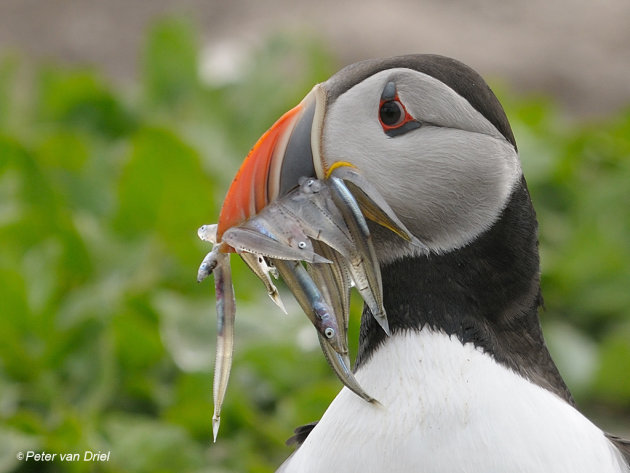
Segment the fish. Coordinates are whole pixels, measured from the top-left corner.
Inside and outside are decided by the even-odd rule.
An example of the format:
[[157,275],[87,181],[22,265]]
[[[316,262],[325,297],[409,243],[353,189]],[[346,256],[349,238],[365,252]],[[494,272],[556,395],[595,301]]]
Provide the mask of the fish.
[[300,187],[283,198],[277,201],[277,205],[283,208],[284,213],[299,223],[305,234],[312,239],[322,241],[346,257],[353,251],[353,244],[349,231],[341,213],[332,201],[329,188],[320,181],[311,178],[300,181]]
[[307,265],[307,270],[315,283],[320,289],[324,298],[331,307],[337,318],[337,324],[343,331],[347,333],[349,322],[350,292],[352,286],[352,282],[348,267],[344,258],[337,252],[324,243],[316,241],[313,242],[314,248],[332,262],[331,264],[313,264]]
[[386,334],[390,333],[382,295],[382,279],[379,263],[370,232],[368,220],[392,231],[402,239],[422,250],[427,249],[403,224],[375,187],[355,167],[339,166],[330,171],[325,179],[303,177],[298,180],[298,186],[259,209],[257,213],[224,230],[217,242],[217,224],[202,225],[197,232],[199,239],[213,244],[213,248],[203,259],[196,274],[199,282],[214,273],[217,317],[217,348],[213,387],[214,409],[212,421],[214,441],[219,431],[221,410],[225,396],[232,363],[236,306],[230,268],[230,254],[236,252],[250,269],[262,282],[270,298],[286,314],[286,309],[272,279],[282,279],[316,330],[323,354],[335,374],[345,386],[367,402],[378,404],[377,400],[363,390],[352,371],[347,336],[348,332],[351,288],[355,287],[371,312]]
[[295,219],[300,225],[305,234],[314,240],[319,240],[325,243],[347,258],[350,262],[349,269],[356,287],[375,318],[388,335],[389,329],[385,312],[382,302],[380,269],[371,240],[370,232],[356,201],[340,179],[333,177],[325,181],[308,178],[299,179],[299,188],[269,205],[283,208],[282,213]]
[[380,269],[367,223],[355,199],[348,189],[339,178],[332,176],[328,179],[330,186],[332,198],[340,210],[348,227],[356,251],[353,252],[351,260],[351,272],[353,273],[356,287],[366,303],[373,316],[388,336],[390,333],[389,326],[383,304],[382,289],[382,283]]
[[274,264],[278,270],[281,277],[293,294],[302,309],[323,338],[325,343],[330,344],[334,351],[342,355],[348,353],[346,333],[340,330],[337,319],[333,311],[323,297],[319,289],[306,270],[299,261],[274,260]]
[[313,252],[311,241],[305,236],[303,240],[299,240],[295,245],[291,245],[245,227],[234,227],[227,230],[223,236],[223,241],[228,244],[240,253],[247,252],[274,259],[312,262],[327,263],[331,262]]
[[216,240],[217,232],[217,224],[209,224],[207,225],[203,225],[199,228],[197,233],[199,238],[203,241],[209,242],[216,245],[217,239]]
[[236,310],[235,298],[231,275],[230,258],[229,254],[219,253],[214,271],[217,318],[217,333],[216,354],[213,387],[214,410],[212,420],[213,441],[216,442],[220,425],[220,415],[227,388],[232,362],[234,342],[234,325]]
[[366,401],[372,404],[380,405],[380,403],[374,398],[364,391],[356,379],[350,367],[351,365],[349,357],[347,354],[342,355],[330,349],[330,345],[318,333],[319,342],[326,360],[337,376],[343,383],[350,390]]
[[[350,291],[352,283],[347,264],[341,255],[331,248],[321,242],[313,242],[315,249],[333,262],[333,264],[308,264],[307,269],[316,285],[321,288],[323,296],[337,317],[337,325],[341,327],[346,337],[345,341],[347,345],[347,333],[349,322]],[[351,363],[348,354],[340,354],[332,350],[329,345],[318,333],[318,338],[325,358],[337,376],[343,383],[347,387],[356,394],[368,402],[373,403],[379,403],[376,399],[365,392],[356,379],[351,369]]]
[[356,200],[362,212],[366,218],[388,229],[424,252],[428,254],[429,248],[425,245],[408,230],[375,187],[355,168],[351,166],[338,166],[331,172],[329,177],[336,177],[344,181],[345,185]]
[[272,301],[287,315],[287,312],[276,287],[272,281],[270,275],[271,270],[264,257],[261,255],[245,252],[241,252],[239,255],[249,268],[264,284],[268,294]]
[[197,276],[197,282],[199,283],[206,279],[209,275],[213,273],[218,264],[220,256],[220,245],[214,245],[212,250],[208,253],[206,255],[202,261],[198,269]]

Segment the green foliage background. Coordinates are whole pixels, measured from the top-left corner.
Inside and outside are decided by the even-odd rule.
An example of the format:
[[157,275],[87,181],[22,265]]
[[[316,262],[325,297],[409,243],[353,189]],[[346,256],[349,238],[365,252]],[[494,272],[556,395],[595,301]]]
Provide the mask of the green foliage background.
[[[212,86],[199,81],[196,31],[186,22],[169,19],[154,25],[144,46],[141,78],[135,90],[117,90],[96,71],[37,65],[33,71],[19,57],[0,57],[0,472],[53,471],[215,472],[230,471],[270,472],[291,452],[283,445],[293,427],[317,419],[340,387],[322,357],[307,319],[292,304],[289,317],[279,313],[244,266],[233,258],[238,304],[236,354],[218,443],[211,445],[212,375],[215,328],[213,285],[195,283],[197,265],[209,248],[197,239],[196,228],[217,219],[220,202],[240,162],[256,139],[279,115],[299,101],[315,82],[324,80],[339,67],[331,54],[315,39],[295,35],[270,37],[249,59],[242,77],[228,85]],[[541,314],[551,350],[583,410],[622,434],[630,427],[630,109],[594,123],[569,123],[561,118],[547,99],[519,99],[505,92],[499,94],[512,123],[539,220],[546,311]],[[16,452],[30,450],[53,452],[112,451],[107,463],[27,463],[16,460]],[[360,303],[353,301],[355,347]]]

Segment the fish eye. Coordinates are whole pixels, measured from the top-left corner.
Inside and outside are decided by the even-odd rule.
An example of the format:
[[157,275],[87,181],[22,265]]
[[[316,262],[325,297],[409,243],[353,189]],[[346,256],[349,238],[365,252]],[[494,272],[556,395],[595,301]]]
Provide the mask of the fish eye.
[[383,102],[380,107],[379,113],[379,117],[382,124],[386,127],[395,127],[401,123],[405,117],[405,113],[402,104],[397,100],[389,100]]
[[305,249],[307,245],[306,246],[306,242],[302,241],[298,242],[298,245],[297,245],[299,249]]

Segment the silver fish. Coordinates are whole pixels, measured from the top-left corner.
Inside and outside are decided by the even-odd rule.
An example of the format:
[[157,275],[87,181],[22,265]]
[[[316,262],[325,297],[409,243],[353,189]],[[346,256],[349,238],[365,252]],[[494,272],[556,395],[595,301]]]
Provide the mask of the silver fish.
[[332,261],[332,264],[311,264],[306,267],[313,280],[320,289],[324,298],[331,307],[337,319],[337,323],[346,335],[346,344],[347,342],[347,332],[349,321],[350,294],[352,282],[346,261],[340,254],[322,242],[314,241],[313,244],[316,251]]
[[216,443],[220,423],[220,414],[228,383],[232,363],[234,334],[234,324],[236,308],[230,268],[229,254],[219,253],[214,271],[217,318],[217,333],[216,356],[213,386],[214,411],[212,419],[213,438]]
[[249,219],[237,228],[247,229],[252,231],[277,242],[286,248],[294,249],[295,253],[288,252],[286,257],[283,256],[278,244],[274,248],[281,254],[275,258],[285,259],[301,260],[311,262],[324,262],[314,255],[311,241],[305,233],[303,228],[297,220],[290,215],[287,214],[282,204],[284,200],[291,198],[296,192],[295,190],[286,197],[273,202],[268,205],[253,217]]
[[263,256],[245,252],[241,252],[239,255],[250,269],[264,284],[269,296],[276,305],[286,314],[287,312],[276,287],[273,283],[270,277],[270,269]]
[[198,237],[203,241],[207,241],[216,244],[217,224],[208,224],[206,225],[202,225],[198,230]]
[[329,189],[325,182],[311,178],[301,181],[300,187],[277,202],[282,207],[285,213],[298,222],[305,234],[314,240],[321,240],[348,258],[354,246],[342,214],[332,201]]
[[327,180],[330,184],[332,198],[341,212],[352,236],[356,251],[351,259],[351,271],[358,274],[360,269],[365,269],[360,274],[366,278],[355,278],[355,284],[374,317],[388,335],[390,334],[388,321],[383,304],[382,291],[382,283],[380,269],[367,224],[356,201],[341,179],[335,177],[331,177]]
[[345,333],[342,333],[337,323],[337,319],[329,305],[327,304],[318,288],[300,262],[280,260],[275,260],[274,263],[286,285],[287,285],[302,308],[317,330],[337,353],[343,354],[347,353],[347,344],[345,341]]
[[347,166],[341,166],[334,169],[330,176],[342,179],[351,193],[355,198],[366,218],[392,231],[415,246],[420,248],[428,252],[428,248],[423,244],[408,230],[375,187],[361,174],[354,168]]
[[318,334],[320,345],[327,361],[337,376],[343,383],[349,389],[368,402],[379,404],[377,400],[365,392],[356,379],[350,368],[350,361],[347,354],[342,355],[334,351],[323,337],[319,334]]
[[[337,318],[337,323],[344,333],[346,345],[349,316],[349,312],[351,281],[349,272],[344,258],[334,250],[321,242],[314,242],[314,246],[317,251],[331,260],[334,264],[310,264],[307,268],[314,281],[321,290],[323,296],[333,310]],[[322,351],[327,361],[337,376],[345,386],[365,400],[372,403],[377,403],[375,399],[365,392],[356,379],[350,367],[351,363],[348,355],[336,353],[318,332],[319,341]]]
[[198,269],[197,276],[197,281],[200,282],[207,278],[213,272],[217,265],[220,257],[220,245],[215,245],[213,248],[204,258]]
[[271,277],[281,276],[316,329],[323,353],[335,373],[345,386],[367,401],[374,403],[378,402],[362,389],[351,370],[347,338],[351,286],[355,286],[376,320],[389,335],[389,328],[383,303],[381,273],[366,218],[390,230],[420,249],[427,250],[406,228],[377,190],[354,168],[343,166],[334,169],[328,179],[301,178],[298,188],[270,203],[255,215],[224,231],[221,240],[217,242],[217,225],[203,225],[197,232],[202,240],[214,243],[214,248],[204,257],[196,276],[200,282],[214,271],[217,302],[217,351],[215,363],[213,433],[215,440],[219,429],[221,408],[226,391],[232,361],[235,308],[234,293],[231,280],[229,252],[236,251],[265,286],[269,296],[284,311],[284,307]]
[[[226,231],[223,236],[223,242],[227,243],[238,252],[245,252],[252,253],[275,259],[325,263],[329,261],[313,252],[311,240],[306,236],[294,246],[291,246],[274,238],[246,227],[241,226],[231,228]],[[253,219],[261,220],[264,218],[260,215],[252,218]]]
[[356,287],[378,322],[389,335],[389,329],[382,301],[382,286],[379,267],[367,224],[356,201],[340,179],[333,182],[332,178],[322,181],[309,178],[300,180],[299,188],[277,201],[276,205],[284,208],[284,213],[298,221],[306,234],[313,239],[324,242],[349,260],[349,269]]

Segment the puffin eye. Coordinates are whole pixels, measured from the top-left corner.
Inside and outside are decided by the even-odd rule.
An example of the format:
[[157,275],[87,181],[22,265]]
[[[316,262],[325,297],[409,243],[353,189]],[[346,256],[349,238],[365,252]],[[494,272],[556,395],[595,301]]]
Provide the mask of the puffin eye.
[[385,127],[395,127],[401,124],[405,117],[405,111],[402,105],[399,101],[395,100],[389,100],[385,101],[380,105],[379,116],[381,123]]
[[395,83],[391,81],[385,85],[382,93],[379,108],[379,120],[385,134],[390,137],[398,136],[406,133],[410,131],[421,127],[421,123],[412,116],[408,112],[398,96]]

